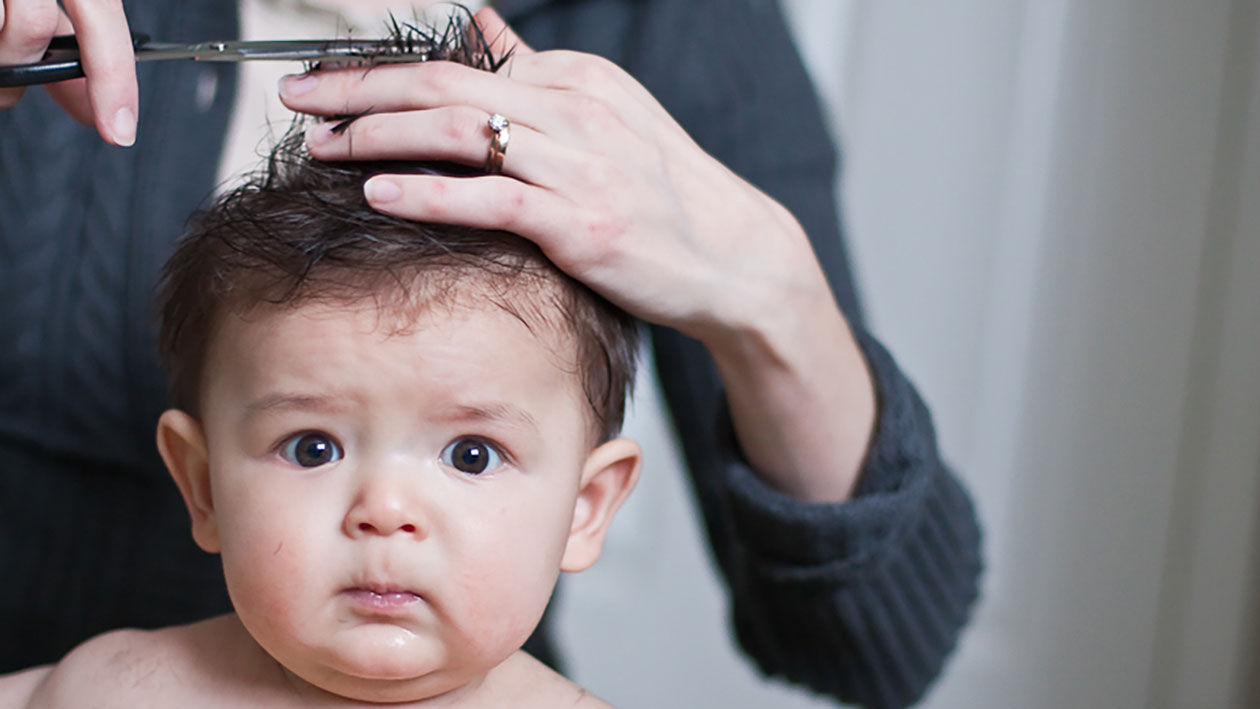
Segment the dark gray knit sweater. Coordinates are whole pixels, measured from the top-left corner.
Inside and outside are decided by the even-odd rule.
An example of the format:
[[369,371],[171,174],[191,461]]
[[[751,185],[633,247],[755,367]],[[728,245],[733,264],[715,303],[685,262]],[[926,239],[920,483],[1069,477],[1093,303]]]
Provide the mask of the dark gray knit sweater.
[[[740,459],[722,403],[719,378],[702,346],[661,327],[652,332],[662,382],[686,455],[715,558],[729,587],[730,616],[741,645],[764,671],[867,706],[897,706],[915,701],[938,674],[970,612],[981,567],[978,528],[968,496],[940,461],[928,412],[890,356],[864,332],[832,199],[834,152],[776,4],[767,0],[502,0],[496,4],[533,47],[569,47],[609,56],[637,76],[708,151],[787,206],[806,228],[875,373],[879,400],[878,427],[856,500],[840,505],[806,505],[769,489]],[[67,117],[38,89],[0,117],[0,580],[0,672],[51,660],[92,634],[117,626],[158,626],[205,617],[229,608],[217,560],[192,546],[185,511],[153,448],[154,423],[165,404],[164,380],[153,352],[150,299],[157,274],[189,213],[210,194],[236,82],[232,67],[164,62],[141,64],[140,142],[132,149],[113,148]],[[172,42],[235,37],[235,4],[230,0],[137,0],[125,3],[133,29]],[[545,630],[529,647],[548,656]]]

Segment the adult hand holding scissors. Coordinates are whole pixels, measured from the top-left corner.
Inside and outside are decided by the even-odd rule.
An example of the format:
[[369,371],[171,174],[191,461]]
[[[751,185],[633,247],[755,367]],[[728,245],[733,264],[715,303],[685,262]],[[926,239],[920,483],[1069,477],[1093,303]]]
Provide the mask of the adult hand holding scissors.
[[[46,88],[63,108],[81,122],[95,126],[104,139],[116,145],[131,145],[135,139],[138,110],[138,91],[132,39],[120,0],[64,0],[64,12],[55,0],[0,0],[0,65],[16,65],[38,61],[44,53],[52,36],[60,34],[75,34],[81,53],[86,78],[49,84]],[[14,105],[22,96],[23,87],[0,88],[0,110]]]
[[[312,73],[285,79],[281,97],[292,110],[324,116],[370,112],[339,133],[326,124],[308,131],[309,150],[320,159],[440,159],[490,167],[495,174],[467,179],[426,175],[378,176],[366,184],[367,198],[377,209],[409,218],[510,230],[535,241],[559,267],[640,318],[674,328],[701,341],[713,355],[723,379],[741,449],[761,475],[782,491],[807,500],[838,501],[852,493],[874,424],[875,401],[867,368],[800,225],[787,210],[702,151],[642,86],[613,63],[577,52],[529,50],[492,10],[482,10],[476,21],[498,49],[516,48],[510,70],[492,74],[443,62]],[[510,129],[492,115],[510,118]]]

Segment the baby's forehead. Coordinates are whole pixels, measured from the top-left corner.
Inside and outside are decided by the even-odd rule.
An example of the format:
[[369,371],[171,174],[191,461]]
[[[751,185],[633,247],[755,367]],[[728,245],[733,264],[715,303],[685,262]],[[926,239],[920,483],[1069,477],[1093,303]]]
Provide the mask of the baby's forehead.
[[278,298],[263,294],[228,306],[228,314],[248,323],[268,319],[276,315],[334,317],[339,313],[355,314],[362,334],[385,338],[412,333],[456,319],[477,321],[484,320],[502,327],[507,322],[524,326],[537,342],[567,360],[577,359],[575,328],[563,304],[565,299],[561,286],[536,277],[512,282],[502,277],[490,277],[477,273],[446,272],[419,276],[403,282],[393,279],[355,285],[344,282],[308,283],[304,291]]
[[414,410],[439,419],[453,411],[515,410],[531,414],[555,432],[555,421],[570,422],[585,430],[583,440],[599,436],[600,419],[591,408],[572,335],[547,323],[529,323],[532,314],[512,312],[488,299],[464,301],[442,301],[404,311],[374,301],[342,302],[310,301],[284,308],[266,307],[226,318],[211,349],[202,386],[208,412],[251,411],[280,395],[286,402],[326,402],[338,402],[342,413]]
[[[309,347],[307,334],[353,339],[366,348],[379,343],[382,357],[392,352],[395,358],[422,355],[424,347],[439,344],[429,337],[421,338],[420,350],[389,348],[391,341],[419,333],[442,332],[449,338],[476,340],[454,343],[462,347],[520,351],[537,350],[581,390],[583,370],[577,337],[557,291],[536,283],[513,284],[488,282],[478,277],[440,282],[430,280],[408,284],[406,288],[394,286],[379,287],[357,293],[346,290],[302,293],[281,304],[262,299],[230,309],[219,318],[208,351],[246,353],[265,342],[270,352]],[[281,329],[288,334],[283,338],[275,337]]]

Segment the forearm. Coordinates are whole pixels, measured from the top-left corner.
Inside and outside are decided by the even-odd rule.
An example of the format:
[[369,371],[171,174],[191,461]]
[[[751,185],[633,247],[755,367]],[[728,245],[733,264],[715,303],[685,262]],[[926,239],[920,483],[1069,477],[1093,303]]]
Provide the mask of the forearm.
[[820,272],[804,274],[804,278],[754,310],[750,318],[706,343],[722,378],[739,447],[750,464],[770,486],[800,500],[811,502],[840,502],[852,496],[866,455],[875,422],[876,399],[868,367]]

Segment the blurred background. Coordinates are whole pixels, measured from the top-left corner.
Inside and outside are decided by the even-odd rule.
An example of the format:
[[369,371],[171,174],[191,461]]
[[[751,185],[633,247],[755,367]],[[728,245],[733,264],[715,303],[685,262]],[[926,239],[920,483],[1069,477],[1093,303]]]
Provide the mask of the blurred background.
[[[924,704],[931,707],[1260,707],[1260,523],[1260,46],[1260,3],[1256,0],[958,0],[940,4],[899,0],[783,0],[845,156],[841,198],[855,264],[873,329],[892,350],[933,407],[944,452],[976,497],[987,533],[984,597],[957,653]],[[727,640],[725,605],[704,550],[669,435],[659,420],[639,414],[631,425],[649,453],[643,481],[614,529],[604,560],[591,571],[566,579],[560,629],[577,681],[622,707],[812,707],[829,705],[784,686],[763,683]],[[656,392],[644,377],[636,407],[653,411]]]

